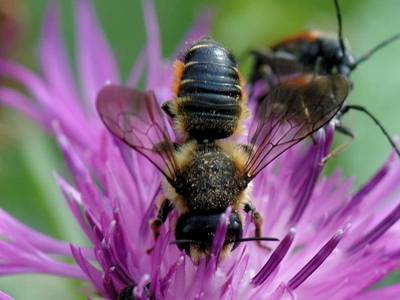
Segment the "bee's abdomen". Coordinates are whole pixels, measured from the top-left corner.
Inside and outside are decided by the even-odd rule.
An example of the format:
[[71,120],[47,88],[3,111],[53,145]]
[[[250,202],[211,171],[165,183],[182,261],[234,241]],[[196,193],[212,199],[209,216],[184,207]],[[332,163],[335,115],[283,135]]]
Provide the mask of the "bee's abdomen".
[[184,65],[181,80],[179,84],[177,97],[187,99],[181,108],[181,112],[186,116],[186,129],[189,133],[189,135],[197,139],[214,139],[223,138],[232,135],[237,126],[241,111],[240,102],[242,98],[242,88],[236,62],[230,52],[211,39],[205,38],[195,43],[186,54],[183,60]]
[[195,61],[185,65],[185,67],[181,83],[180,82],[179,96],[183,97],[186,96],[190,96],[194,94],[213,94],[217,99],[219,95],[230,97],[232,102],[237,102],[241,97],[242,92],[238,75],[237,70],[230,66],[226,66],[221,64],[217,64],[212,62],[199,62]]

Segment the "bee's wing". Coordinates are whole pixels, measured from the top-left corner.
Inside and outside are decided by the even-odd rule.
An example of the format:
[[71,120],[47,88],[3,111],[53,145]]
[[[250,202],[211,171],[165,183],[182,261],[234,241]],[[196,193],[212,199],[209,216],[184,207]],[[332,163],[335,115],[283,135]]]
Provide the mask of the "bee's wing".
[[249,135],[250,155],[245,165],[246,174],[253,179],[258,173],[282,153],[314,132],[329,122],[341,108],[349,90],[349,82],[345,77],[340,75],[328,76],[320,76],[314,77],[310,75],[304,75],[291,80],[287,80],[272,89],[256,111],[255,120],[251,126]]
[[[255,50],[251,52],[254,60],[253,73],[251,76],[250,82],[253,83],[259,80],[265,80],[266,74],[273,75],[275,80],[277,84],[284,81],[287,77],[291,76],[295,76],[304,73],[306,71],[304,65],[293,55],[289,53],[281,52],[275,52],[267,50],[261,51]],[[265,68],[269,68],[269,70],[265,70]]]
[[173,179],[177,169],[174,157],[174,147],[168,132],[167,126],[156,98],[152,91],[142,92],[138,90],[122,86],[112,85],[108,85],[101,90],[97,97],[97,109],[100,117],[110,132],[147,158],[150,162],[162,172],[167,179]]

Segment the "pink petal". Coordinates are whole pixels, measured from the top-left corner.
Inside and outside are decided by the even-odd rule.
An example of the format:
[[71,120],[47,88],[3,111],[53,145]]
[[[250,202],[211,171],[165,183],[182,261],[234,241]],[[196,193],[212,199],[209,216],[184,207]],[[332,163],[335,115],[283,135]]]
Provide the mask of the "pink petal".
[[78,64],[79,72],[83,90],[85,95],[85,99],[88,103],[89,109],[94,109],[94,102],[98,91],[104,86],[107,81],[113,83],[119,83],[119,78],[116,61],[111,49],[104,38],[95,16],[94,10],[90,0],[75,0],[76,8],[77,24],[76,24]]

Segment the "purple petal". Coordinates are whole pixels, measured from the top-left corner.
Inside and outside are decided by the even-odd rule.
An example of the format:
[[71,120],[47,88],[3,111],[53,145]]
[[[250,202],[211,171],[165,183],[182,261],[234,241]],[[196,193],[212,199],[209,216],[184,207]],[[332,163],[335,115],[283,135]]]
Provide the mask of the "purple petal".
[[95,16],[94,10],[90,0],[76,0],[76,15],[77,16],[76,33],[78,38],[77,47],[78,65],[80,77],[82,84],[82,89],[85,94],[85,99],[92,110],[94,108],[93,104],[95,100],[98,91],[104,86],[106,82],[119,83],[119,79],[116,62],[112,52],[108,44],[104,38]]
[[35,74],[31,71],[22,66],[12,62],[0,58],[0,74],[11,79],[16,81],[24,86],[33,97],[37,101],[45,107],[51,111],[55,111],[57,103],[52,98],[49,93],[45,82],[41,79]]
[[60,101],[59,105],[68,105],[71,110],[75,113],[79,113],[80,111],[78,100],[79,98],[76,92],[77,88],[72,75],[65,46],[62,39],[62,34],[59,25],[59,14],[57,4],[52,4],[48,11],[44,21],[39,52],[41,64],[46,80],[52,92],[63,98],[64,101]]
[[0,292],[0,300],[13,300],[15,299],[10,296],[1,291]]
[[156,89],[158,82],[159,78],[160,66],[162,66],[161,59],[161,52],[160,39],[159,28],[157,20],[154,2],[151,0],[142,0],[144,18],[147,36],[147,44],[146,48],[147,54],[148,70],[146,86],[146,89]]
[[42,112],[40,110],[37,106],[33,104],[31,100],[19,92],[13,89],[4,87],[0,89],[0,103],[16,110],[27,116],[29,118],[35,121],[42,126],[46,130],[50,130],[50,123],[49,116]]
[[218,227],[217,228],[213,241],[212,249],[212,253],[214,257],[218,258],[223,247],[227,230],[229,219],[229,217],[231,213],[231,207],[228,207],[226,211],[221,215]]
[[97,290],[98,291],[103,295],[107,294],[103,287],[102,282],[102,273],[87,261],[85,257],[84,257],[80,248],[75,247],[71,245],[71,251],[73,255],[75,260],[91,281],[95,286]]
[[[41,117],[44,123],[48,123],[54,119],[58,119],[58,122],[65,126],[71,138],[77,141],[78,143],[90,146],[90,143],[86,143],[85,141],[90,140],[90,132],[87,130],[82,130],[81,125],[77,120],[74,114],[67,113],[62,109],[60,109],[60,101],[54,101],[58,98],[50,94],[48,88],[42,80],[37,75],[23,67],[15,63],[0,59],[0,74],[18,82],[25,87],[35,100],[42,106],[41,110],[43,110],[43,117]],[[11,94],[4,89],[5,96],[9,98],[8,103],[17,102],[21,107],[21,97],[15,98],[18,94]]]
[[286,255],[290,248],[293,242],[295,235],[295,230],[296,229],[292,228],[275,250],[271,255],[267,262],[257,274],[257,275],[252,278],[252,284],[256,285],[260,285],[269,278],[270,275],[276,270],[283,259]]
[[298,273],[289,280],[288,285],[290,289],[294,290],[298,287],[311,275],[315,272],[322,263],[326,260],[336,247],[342,238],[344,233],[343,230],[339,230],[319,251]]
[[64,242],[58,241],[36,231],[21,223],[9,215],[4,210],[0,209],[0,236],[5,237],[13,243],[13,244],[20,245],[23,247],[28,245],[44,253],[50,254],[54,254],[67,256],[71,256],[68,244]]
[[146,63],[146,55],[147,55],[146,51],[142,50],[137,58],[137,59],[134,65],[131,69],[127,82],[126,81],[127,86],[133,87],[137,86],[142,75],[143,75]]
[[355,194],[346,206],[344,206],[339,216],[343,216],[348,214],[354,209],[359,206],[365,197],[379,185],[386,176],[388,173],[392,163],[392,159],[389,159],[371,179]]
[[358,251],[367,245],[375,242],[379,238],[394,224],[399,220],[400,216],[400,203],[392,211],[388,216],[387,216],[373,228],[362,237],[351,245],[347,251],[353,253]]
[[68,264],[54,260],[49,256],[29,245],[25,243],[24,247],[0,240],[0,275],[6,275],[25,273],[37,273],[48,274],[57,276],[61,276],[85,280],[86,276],[82,272],[77,266]]
[[332,134],[329,134],[329,130],[332,131],[329,127],[327,129],[323,128],[321,129],[314,135],[317,142],[310,148],[309,153],[306,157],[306,163],[303,162],[303,166],[307,166],[307,170],[304,172],[298,171],[296,174],[300,175],[306,179],[299,189],[297,199],[297,203],[289,220],[289,226],[292,227],[296,225],[299,221],[307,207],[310,200],[315,187],[317,183],[318,178],[324,166],[321,163],[322,159],[327,155],[332,141]]
[[101,213],[107,212],[111,216],[111,209],[106,203],[102,201],[101,197],[85,164],[81,159],[75,148],[64,133],[58,124],[54,122],[53,126],[56,137],[67,164],[74,177],[82,198],[82,202],[87,212],[88,210],[94,216],[96,220],[100,220]]
[[89,240],[94,241],[93,234],[82,214],[83,205],[80,193],[63,179],[63,178],[56,174],[56,180],[67,204],[71,211],[74,217],[80,226],[82,230],[89,239]]
[[354,297],[348,298],[351,300],[374,300],[379,299],[386,300],[394,299],[392,300],[399,298],[400,292],[400,284],[396,284],[391,286],[372,290],[361,293],[358,295]]

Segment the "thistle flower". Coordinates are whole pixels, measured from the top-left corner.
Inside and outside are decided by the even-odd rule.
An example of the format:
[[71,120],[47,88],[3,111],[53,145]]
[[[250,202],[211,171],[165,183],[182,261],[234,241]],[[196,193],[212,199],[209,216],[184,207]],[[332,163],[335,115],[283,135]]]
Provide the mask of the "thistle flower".
[[[79,83],[80,92],[69,68],[57,21],[57,11],[54,7],[49,10],[44,24],[40,48],[41,74],[37,75],[14,62],[0,60],[0,73],[22,84],[28,92],[28,97],[15,89],[4,87],[0,88],[0,100],[3,104],[20,111],[40,124],[56,138],[74,181],[70,182],[57,173],[54,177],[73,215],[90,242],[91,247],[84,247],[53,239],[24,225],[0,209],[0,274],[42,273],[79,279],[92,284],[94,293],[106,299],[253,299],[392,299],[400,293],[399,285],[373,290],[369,288],[398,268],[400,263],[399,225],[395,224],[400,216],[399,194],[400,164],[392,155],[371,180],[356,192],[351,192],[351,179],[344,179],[338,171],[329,177],[321,177],[321,161],[329,151],[333,135],[332,125],[318,132],[312,145],[299,145],[289,150],[254,181],[253,200],[265,220],[263,228],[265,234],[280,238],[280,242],[269,253],[254,244],[242,244],[224,260],[218,261],[219,251],[223,243],[228,211],[224,214],[214,240],[213,253],[210,258],[195,265],[170,242],[173,238],[172,226],[176,215],[166,222],[155,245],[149,227],[149,221],[154,217],[156,200],[162,193],[159,174],[144,158],[113,139],[100,122],[94,110],[94,101],[97,93],[106,82],[119,83],[119,76],[114,58],[98,26],[89,0],[76,0],[76,6]],[[147,43],[125,84],[135,87],[147,67],[146,88],[154,90],[160,101],[170,99],[171,62],[161,59],[158,29],[152,1],[143,1],[147,33]],[[193,40],[207,33],[208,18],[204,15],[194,27],[186,40]],[[244,235],[251,235],[253,229],[248,217],[245,222]],[[10,299],[4,294],[0,293],[0,299]],[[145,250],[153,246],[154,250],[149,254]],[[73,263],[66,263],[65,257],[72,259]]]

